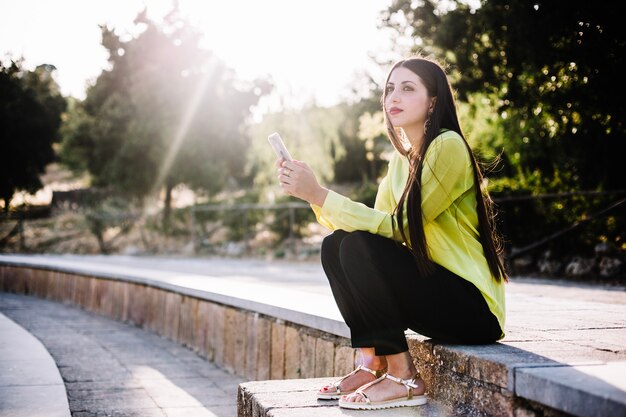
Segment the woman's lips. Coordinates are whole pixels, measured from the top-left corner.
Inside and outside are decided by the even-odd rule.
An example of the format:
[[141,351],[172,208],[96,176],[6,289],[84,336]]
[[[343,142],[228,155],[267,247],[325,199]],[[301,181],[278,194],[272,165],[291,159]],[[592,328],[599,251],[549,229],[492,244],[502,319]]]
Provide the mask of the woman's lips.
[[395,107],[393,107],[389,110],[389,114],[391,115],[395,115],[401,113],[403,110],[399,108]]

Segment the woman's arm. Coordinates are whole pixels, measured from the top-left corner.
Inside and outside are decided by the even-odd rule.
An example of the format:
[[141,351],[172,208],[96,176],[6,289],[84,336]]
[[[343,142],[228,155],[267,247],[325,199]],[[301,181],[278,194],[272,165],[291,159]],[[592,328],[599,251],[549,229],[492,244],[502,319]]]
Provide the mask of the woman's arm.
[[385,176],[379,186],[374,209],[320,186],[313,172],[305,163],[298,161],[286,161],[282,159],[276,162],[279,167],[279,180],[284,191],[288,194],[309,202],[319,223],[330,230],[335,230],[339,229],[347,231],[361,230],[391,238],[401,240],[400,234],[393,231],[391,213],[393,209],[391,202],[391,188],[389,182],[389,175]]

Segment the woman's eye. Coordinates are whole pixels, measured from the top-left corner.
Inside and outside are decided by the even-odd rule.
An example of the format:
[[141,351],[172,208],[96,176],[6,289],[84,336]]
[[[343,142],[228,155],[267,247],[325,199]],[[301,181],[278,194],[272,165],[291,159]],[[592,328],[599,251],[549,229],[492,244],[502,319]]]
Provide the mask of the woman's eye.
[[393,91],[393,87],[386,87],[385,91],[387,94]]
[[405,86],[403,90],[406,91],[413,91],[413,88],[409,86]]

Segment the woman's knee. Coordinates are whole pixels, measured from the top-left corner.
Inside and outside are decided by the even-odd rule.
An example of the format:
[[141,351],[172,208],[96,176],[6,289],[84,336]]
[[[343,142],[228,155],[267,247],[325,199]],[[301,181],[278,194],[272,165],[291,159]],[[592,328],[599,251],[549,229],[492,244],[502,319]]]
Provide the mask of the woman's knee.
[[364,261],[371,258],[372,252],[375,252],[375,246],[374,241],[381,237],[364,231],[355,231],[350,233],[342,239],[339,250],[340,259],[350,259],[352,260],[359,259]]
[[340,246],[342,241],[348,234],[348,232],[341,230],[337,230],[332,233],[326,236],[323,240],[321,246],[321,255],[322,261],[330,258],[334,259],[338,258]]

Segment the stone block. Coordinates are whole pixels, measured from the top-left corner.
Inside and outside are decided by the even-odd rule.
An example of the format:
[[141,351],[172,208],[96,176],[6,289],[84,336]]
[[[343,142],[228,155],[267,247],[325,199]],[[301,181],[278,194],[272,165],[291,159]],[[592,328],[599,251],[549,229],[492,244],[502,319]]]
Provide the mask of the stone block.
[[599,365],[521,368],[515,370],[515,394],[526,399],[551,407],[562,412],[579,416],[591,417],[610,416],[622,416],[626,414],[626,362],[616,362]]
[[421,364],[427,366],[434,366],[435,360],[433,352],[434,347],[432,342],[428,341],[424,341],[422,337],[416,336],[408,336],[407,339],[409,350],[413,359],[417,366]]
[[239,389],[237,397],[237,417],[335,417],[358,416],[393,417],[448,417],[468,414],[454,414],[450,408],[432,400],[426,405],[418,407],[411,407],[372,411],[372,412],[342,409],[338,407],[336,401],[322,401],[316,399],[316,391],[322,386],[330,382],[329,378],[312,378],[308,379],[297,379],[274,381],[247,382],[239,385]]
[[187,347],[192,347],[193,343],[194,323],[196,314],[195,311],[197,308],[197,299],[182,295],[179,313],[179,328],[178,330],[177,341]]
[[99,295],[99,291],[98,280],[90,277],[89,279],[88,294],[88,300],[85,308],[90,311],[99,312],[100,300]]
[[513,368],[509,367],[506,362],[500,361],[493,357],[480,357],[474,356],[468,358],[467,374],[474,379],[487,383],[493,384],[506,389],[513,390],[514,381]]
[[512,395],[508,395],[497,387],[493,385],[485,384],[477,381],[470,386],[471,394],[471,400],[466,404],[475,409],[480,410],[490,416],[514,417],[514,399]]
[[24,294],[33,294],[32,281],[42,280],[46,281],[46,292],[42,297],[59,302],[59,281],[58,277],[60,273],[56,271],[49,271],[41,269],[31,269],[28,276],[24,276],[25,280],[24,285]]
[[177,341],[180,322],[180,312],[182,301],[182,295],[172,292],[167,291],[165,295],[165,310],[163,335],[174,341]]
[[245,375],[245,347],[246,325],[245,314],[233,308],[225,308],[224,335],[224,362],[223,366],[230,372],[236,373],[238,375]]
[[291,379],[296,378],[302,378],[302,372],[300,359],[301,351],[301,341],[299,333],[295,327],[289,326],[285,326],[285,378]]
[[146,319],[146,298],[148,294],[148,287],[129,283],[124,286],[124,316],[126,321],[139,326],[144,326]]
[[[465,378],[458,374],[442,372],[434,372],[434,373],[423,375],[429,396],[433,398],[436,398],[449,405],[454,406],[472,404],[471,393],[471,389],[473,381],[469,378]],[[428,375],[431,377],[426,377]]]
[[165,317],[165,291],[152,287],[147,287],[146,312],[146,324],[148,329],[160,334],[163,334]]
[[356,350],[350,346],[338,345],[335,348],[334,360],[334,364],[333,375],[336,376],[341,377],[351,372],[356,366],[355,361]]
[[263,318],[257,313],[248,313],[246,316],[246,337],[245,346],[246,350],[245,365],[245,377],[249,380],[265,380],[270,378],[271,335],[271,324],[268,320]]
[[219,366],[224,366],[225,334],[225,315],[226,307],[216,304],[213,310],[214,318],[210,332],[211,337],[209,339],[211,340],[213,349],[213,353],[212,353],[214,362]]
[[76,305],[75,299],[76,297],[76,293],[77,281],[79,277],[73,274],[66,274],[67,280],[67,286],[66,293],[64,301],[67,304]]
[[[96,279],[97,292],[99,300],[98,305],[98,313],[109,317],[112,309],[112,295],[110,291],[110,287],[111,281],[103,279]],[[58,282],[54,284],[56,286]]]
[[256,380],[266,380],[271,378],[271,355],[272,351],[271,340],[271,321],[261,316],[257,322],[257,371]]
[[235,328],[233,329],[235,334],[234,341],[235,343],[233,348],[234,352],[234,367],[235,374],[243,377],[245,374],[246,346],[246,336],[247,314],[244,312],[239,310],[235,310]]
[[23,294],[25,293],[25,283],[32,274],[32,270],[28,268],[8,267],[9,272],[8,275],[7,284],[6,282],[7,291],[12,293]]
[[285,367],[286,349],[285,338],[286,326],[282,320],[277,320],[271,323],[271,344],[270,367],[270,379],[274,380],[285,378]]
[[88,278],[80,276],[77,280],[77,284],[75,292],[75,298],[77,305],[81,306],[82,308],[87,309],[88,302],[89,298],[89,289],[90,283]]
[[333,342],[325,340],[321,338],[317,338],[315,344],[315,352],[314,377],[321,377],[332,376],[334,371],[334,358],[335,346]]
[[197,310],[195,310],[194,329],[193,338],[194,336],[194,349],[203,356],[208,358],[209,360],[213,359],[208,357],[207,344],[208,333],[211,319],[211,309],[212,303],[204,300],[198,300]]
[[300,329],[299,333],[300,339],[300,364],[301,374],[302,378],[311,378],[315,377],[315,366],[316,352],[315,348],[316,344],[316,338],[306,333],[304,329]]
[[258,336],[257,331],[257,323],[259,319],[259,313],[254,314],[246,314],[246,340],[245,344],[246,348],[245,369],[244,377],[249,380],[256,380],[257,371],[256,373],[259,350],[257,339]]
[[442,366],[454,372],[463,374],[468,373],[469,367],[470,357],[462,351],[450,349],[445,346],[436,345],[432,347],[432,360],[436,362],[438,366]]
[[58,291],[56,295],[58,302],[64,303],[67,301],[69,286],[68,274],[59,272],[61,273],[57,273],[58,287]]
[[116,320],[122,321],[126,321],[127,313],[127,306],[128,302],[126,298],[127,296],[126,289],[127,283],[123,281],[116,281],[116,299],[115,306]]

